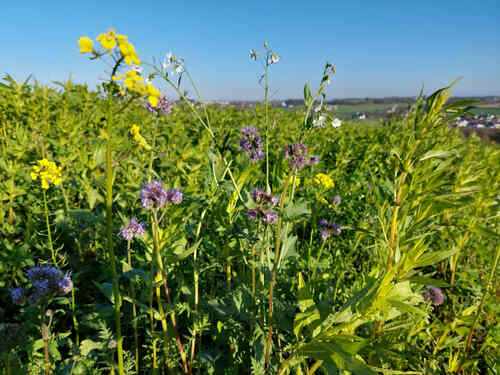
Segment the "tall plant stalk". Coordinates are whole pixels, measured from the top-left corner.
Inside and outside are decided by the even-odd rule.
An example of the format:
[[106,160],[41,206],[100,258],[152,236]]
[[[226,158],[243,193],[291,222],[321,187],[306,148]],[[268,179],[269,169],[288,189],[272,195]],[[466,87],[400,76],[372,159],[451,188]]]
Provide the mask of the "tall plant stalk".
[[114,296],[114,316],[115,322],[118,364],[118,369],[119,375],[124,375],[123,346],[123,339],[121,331],[121,296],[118,283],[116,263],[116,258],[113,245],[112,232],[112,211],[113,189],[113,176],[112,153],[112,147],[111,143],[113,115],[112,106],[113,102],[112,93],[108,93],[107,123],[106,132],[107,130],[106,153],[106,227],[107,249],[110,260],[111,266],[112,283]]
[[49,246],[51,253],[52,261],[54,266],[57,267],[57,262],[54,249],[53,244],[50,226],[48,208],[47,199],[45,189],[42,188],[43,197],[44,203],[44,210],[46,225],[48,236]]
[[269,321],[268,336],[266,346],[265,362],[264,367],[264,371],[267,372],[268,368],[273,329],[273,301],[274,285],[276,281],[277,269],[280,257],[280,241],[282,220],[285,203],[286,198],[288,189],[290,183],[293,170],[291,170],[286,180],[281,199],[277,228],[276,240],[275,255],[269,288],[269,316],[268,314]]

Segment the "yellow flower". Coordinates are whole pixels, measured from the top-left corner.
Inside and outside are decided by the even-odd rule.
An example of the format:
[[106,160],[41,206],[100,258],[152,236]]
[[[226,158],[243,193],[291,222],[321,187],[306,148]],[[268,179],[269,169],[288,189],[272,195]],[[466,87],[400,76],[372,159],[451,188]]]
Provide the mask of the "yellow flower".
[[125,60],[125,61],[128,65],[132,65],[132,63],[136,64],[140,64],[140,61],[134,47],[131,43],[126,40],[126,36],[117,35],[118,43],[119,48],[121,53]]
[[[301,181],[300,177],[296,176],[295,181],[295,187],[298,187],[300,185]],[[284,180],[288,177],[286,176],[288,175],[284,174],[283,173],[282,177]],[[293,183],[293,176],[290,177],[291,181],[289,182]]]
[[314,182],[321,185],[327,189],[332,188],[335,186],[335,185],[332,179],[327,175],[322,173],[318,173],[314,179]]
[[160,91],[156,88],[150,84],[148,84],[147,87],[147,91],[149,103],[152,105],[150,106],[156,107],[158,104],[159,99],[161,95]]
[[93,52],[93,43],[91,39],[87,37],[81,37],[78,42],[80,49],[79,53],[88,53]]
[[134,140],[140,147],[144,147],[146,150],[150,150],[152,148],[142,136],[140,133],[140,128],[138,125],[134,124],[133,124],[130,130],[130,132],[133,136]]
[[62,182],[62,168],[57,166],[54,162],[51,162],[44,158],[44,159],[38,161],[38,165],[33,166],[34,172],[30,173],[32,180],[37,180],[39,177],[41,181],[41,185],[44,190],[48,189],[51,183],[57,186]]
[[109,53],[110,49],[112,49],[116,47],[116,42],[115,33],[114,29],[111,29],[108,33],[104,34],[100,34],[97,38],[97,40],[101,42],[102,47],[108,51]]
[[140,82],[144,81],[143,77],[142,77],[135,71],[131,70],[131,71],[126,72],[126,77],[124,80],[124,84],[130,91],[134,91],[135,87],[136,87],[138,82]]

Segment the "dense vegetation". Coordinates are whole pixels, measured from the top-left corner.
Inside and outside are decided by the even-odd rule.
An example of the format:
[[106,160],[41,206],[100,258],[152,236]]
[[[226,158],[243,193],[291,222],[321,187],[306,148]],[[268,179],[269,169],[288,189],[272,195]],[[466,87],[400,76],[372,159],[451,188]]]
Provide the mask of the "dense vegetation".
[[[112,81],[96,92],[67,81],[57,90],[27,82],[19,84],[7,76],[0,88],[1,159],[0,164],[0,346],[0,364],[4,374],[100,374],[104,373],[299,374],[498,374],[500,338],[499,309],[500,291],[495,273],[499,257],[500,149],[473,136],[465,140],[447,126],[448,121],[462,112],[466,103],[456,102],[445,106],[449,89],[440,90],[425,101],[421,98],[406,116],[374,126],[344,123],[340,128],[315,126],[319,114],[312,111],[330,72],[327,64],[317,96],[305,89],[306,112],[287,112],[264,105],[250,111],[194,106],[189,102],[171,107],[160,101],[164,111],[145,106],[138,95],[122,96]],[[72,274],[58,274],[53,291],[27,299],[14,291],[40,290],[31,270],[48,270],[47,264]],[[34,167],[45,159],[56,164],[44,177]],[[39,183],[46,177],[47,189]]]

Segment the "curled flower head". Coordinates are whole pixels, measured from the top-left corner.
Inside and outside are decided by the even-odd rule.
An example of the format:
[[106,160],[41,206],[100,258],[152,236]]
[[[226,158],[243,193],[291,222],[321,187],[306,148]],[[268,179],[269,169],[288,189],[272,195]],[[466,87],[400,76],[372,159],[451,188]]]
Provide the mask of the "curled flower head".
[[33,172],[30,173],[32,180],[36,180],[40,178],[42,189],[48,189],[50,186],[50,182],[57,186],[62,182],[62,168],[57,166],[54,162],[51,162],[44,158],[44,159],[38,161],[38,165],[33,166]]
[[274,196],[265,192],[264,190],[255,188],[252,192],[252,198],[256,204],[269,206],[270,207],[274,207],[277,203],[279,199],[279,196]]
[[256,162],[265,157],[265,155],[261,148],[262,144],[262,140],[260,136],[259,137],[259,132],[257,128],[246,126],[242,131],[243,136],[240,140],[240,146],[242,151],[249,154],[249,160],[252,162]]
[[168,198],[167,194],[167,190],[165,189],[160,181],[156,180],[146,185],[145,185],[141,192],[141,200],[142,206],[146,209],[156,209],[162,207],[166,203]]
[[324,241],[329,238],[331,234],[337,235],[341,235],[342,230],[340,226],[334,222],[329,223],[327,219],[323,219],[320,223],[320,227],[322,228],[321,235],[322,240]]
[[307,157],[308,150],[307,146],[301,143],[297,142],[284,147],[283,152],[283,157],[286,159],[290,159],[289,165],[290,169],[295,167],[300,170],[307,164],[308,164],[309,160]]
[[272,210],[267,210],[262,212],[262,221],[265,223],[271,224],[275,223],[278,219],[278,217],[277,213]]
[[424,295],[425,300],[432,303],[436,305],[439,305],[443,303],[444,299],[442,292],[442,290],[438,287],[432,286],[428,286],[426,287],[427,291]]
[[120,231],[119,235],[126,240],[129,241],[134,237],[139,237],[144,235],[145,229],[145,225],[141,222],[137,222],[136,218],[132,218],[127,226],[126,226]]

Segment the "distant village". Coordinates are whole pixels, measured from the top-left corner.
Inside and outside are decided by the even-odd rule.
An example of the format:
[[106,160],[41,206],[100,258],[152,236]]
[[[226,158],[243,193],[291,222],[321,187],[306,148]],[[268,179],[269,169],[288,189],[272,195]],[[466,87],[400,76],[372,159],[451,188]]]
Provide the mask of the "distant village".
[[476,116],[468,115],[464,115],[459,117],[454,121],[454,125],[460,128],[466,128],[479,129],[483,128],[500,129],[500,117],[493,115],[474,115]]

